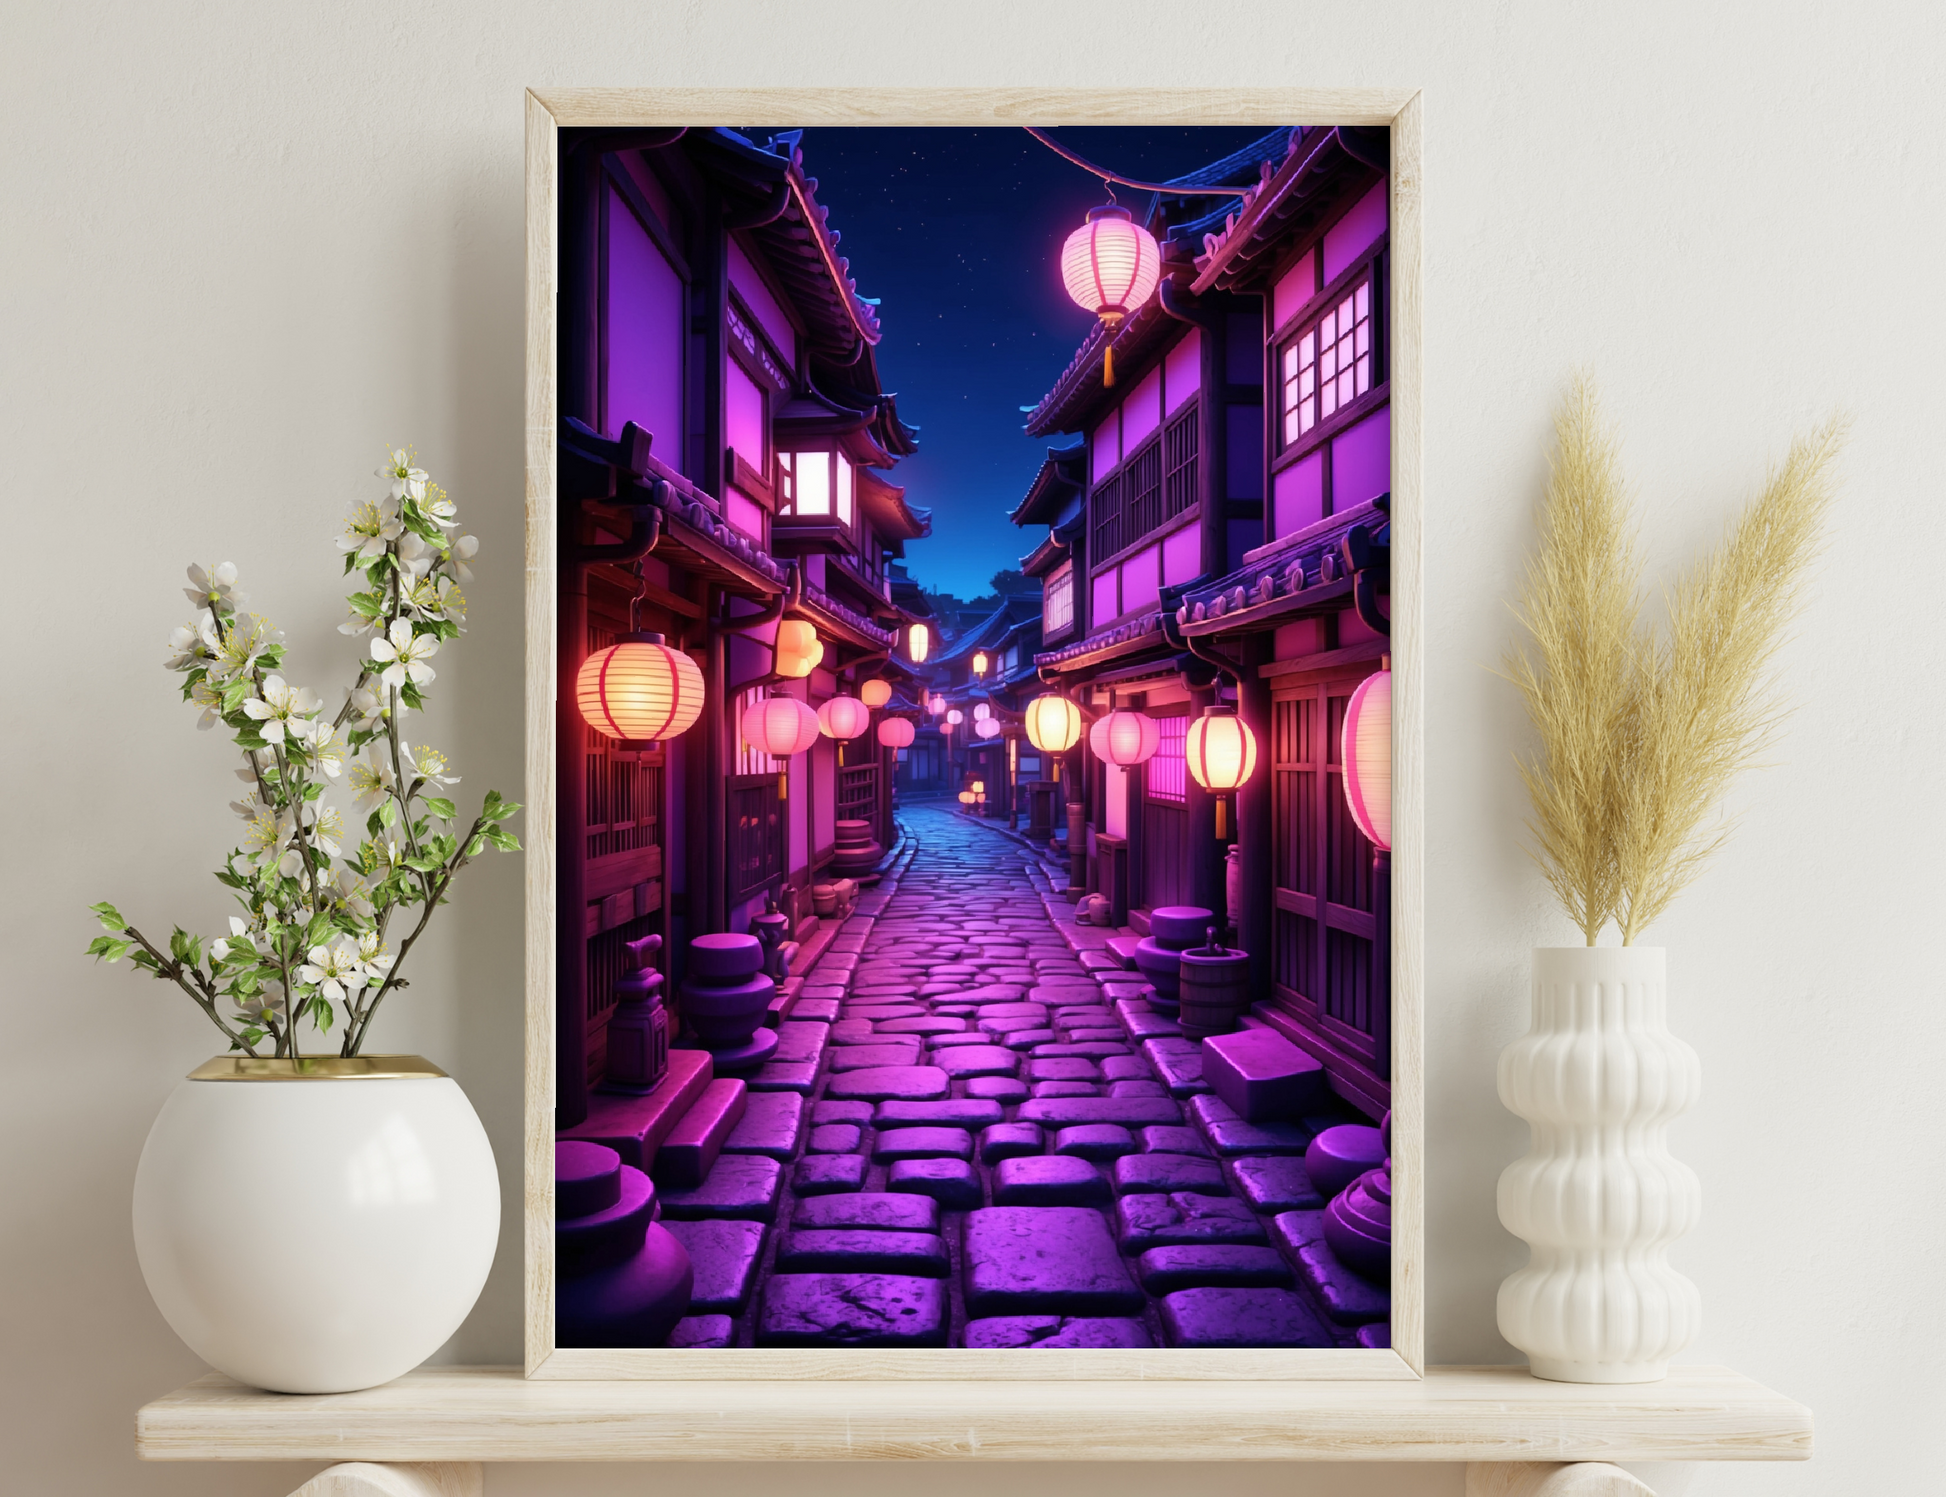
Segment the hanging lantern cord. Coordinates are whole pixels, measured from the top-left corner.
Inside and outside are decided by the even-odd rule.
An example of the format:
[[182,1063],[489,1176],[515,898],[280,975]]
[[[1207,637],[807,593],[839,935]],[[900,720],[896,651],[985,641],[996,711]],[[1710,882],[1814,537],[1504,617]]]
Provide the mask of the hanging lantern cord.
[[1139,191],[1150,191],[1178,197],[1219,196],[1244,197],[1258,185],[1254,182],[1247,187],[1209,184],[1186,185],[1143,181],[1112,172],[1085,159],[1057,142],[1048,131],[1034,127],[1023,127],[1029,135],[1066,160],[1099,178],[1110,187],[1111,202],[1113,198],[1112,186],[1119,184]]

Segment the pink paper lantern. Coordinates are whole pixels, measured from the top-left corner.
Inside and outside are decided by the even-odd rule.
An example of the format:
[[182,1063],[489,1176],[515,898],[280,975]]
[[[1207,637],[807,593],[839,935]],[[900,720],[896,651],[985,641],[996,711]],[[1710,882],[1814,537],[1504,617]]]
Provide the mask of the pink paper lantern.
[[1355,689],[1348,704],[1342,728],[1341,747],[1344,791],[1353,820],[1376,849],[1389,852],[1391,847],[1391,671],[1382,669],[1367,677]]
[[1129,210],[1118,205],[1107,205],[1090,210],[1086,223],[1068,236],[1063,249],[1061,264],[1064,287],[1077,305],[1101,318],[1117,320],[1143,306],[1155,289],[1160,273],[1160,249],[1154,236],[1134,222]]
[[833,739],[848,740],[858,738],[866,732],[870,724],[870,709],[859,699],[847,696],[837,696],[828,700],[818,708],[817,715],[822,732]]
[[1111,712],[1098,719],[1089,731],[1089,744],[1097,758],[1108,764],[1129,767],[1147,762],[1158,751],[1160,740],[1160,725],[1145,713],[1124,709]]
[[753,703],[743,714],[740,725],[744,741],[776,758],[788,758],[809,749],[818,740],[821,725],[817,713],[804,703],[790,696],[772,696]]
[[1001,725],[996,719],[986,718],[978,721],[974,726],[976,734],[982,739],[990,739],[998,736],[1002,731]]
[[914,741],[916,733],[915,725],[906,718],[885,718],[878,724],[877,739],[880,744],[897,749],[909,747]]

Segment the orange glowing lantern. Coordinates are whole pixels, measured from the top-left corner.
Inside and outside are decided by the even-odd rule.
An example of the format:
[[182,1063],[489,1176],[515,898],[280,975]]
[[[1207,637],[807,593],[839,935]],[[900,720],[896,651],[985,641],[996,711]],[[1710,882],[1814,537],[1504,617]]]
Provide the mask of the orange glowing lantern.
[[1064,285],[1073,302],[1097,316],[1107,330],[1109,348],[1104,356],[1103,385],[1113,386],[1112,343],[1122,318],[1143,306],[1154,292],[1160,275],[1160,248],[1154,236],[1134,222],[1129,210],[1111,203],[1090,211],[1086,222],[1067,237],[1062,253],[1061,266]]
[[892,693],[891,683],[882,679],[872,679],[864,682],[859,689],[859,699],[869,708],[883,707],[890,700]]
[[976,651],[972,660],[971,667],[975,676],[983,678],[987,671],[990,663],[988,655],[983,651]]
[[1219,794],[1216,809],[1216,837],[1226,838],[1226,794],[1246,783],[1254,772],[1257,750],[1254,734],[1229,708],[1212,707],[1189,726],[1185,736],[1185,756],[1189,770],[1200,785]]
[[701,672],[688,655],[669,647],[661,634],[644,632],[626,636],[622,641],[591,654],[580,667],[576,681],[576,702],[585,721],[603,736],[629,744],[649,744],[680,735],[695,723],[705,702],[705,689]]
[[807,676],[823,660],[824,648],[816,633],[814,626],[805,621],[786,619],[778,623],[775,650],[775,668],[778,675],[792,679],[800,679]]

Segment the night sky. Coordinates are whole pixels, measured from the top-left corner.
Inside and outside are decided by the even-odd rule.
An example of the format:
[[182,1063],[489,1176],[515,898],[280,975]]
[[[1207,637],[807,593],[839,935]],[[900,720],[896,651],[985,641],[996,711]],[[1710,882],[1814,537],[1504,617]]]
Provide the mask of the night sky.
[[[1016,129],[811,128],[802,136],[805,163],[863,296],[880,299],[883,337],[876,354],[885,388],[898,393],[900,416],[919,429],[919,449],[891,474],[912,503],[934,510],[933,537],[908,546],[908,569],[925,586],[965,598],[984,594],[994,571],[1015,566],[1039,536],[1007,522],[1051,444],[1024,435],[1022,405],[1035,405],[1063,370],[1095,319],[1068,300],[1059,276],[1059,248],[1090,208],[1108,200],[1103,183]],[[1147,180],[1166,180],[1230,154],[1266,133],[1259,128],[1069,128],[1057,133],[1064,145],[1104,168]],[[1122,187],[1118,199],[1139,214],[1149,195]]]

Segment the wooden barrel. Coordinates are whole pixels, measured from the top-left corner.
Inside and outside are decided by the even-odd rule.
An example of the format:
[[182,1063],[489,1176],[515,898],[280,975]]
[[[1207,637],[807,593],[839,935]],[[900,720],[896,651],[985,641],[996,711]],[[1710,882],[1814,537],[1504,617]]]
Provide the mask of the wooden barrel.
[[1200,1039],[1233,1031],[1249,1006],[1248,954],[1239,950],[1215,949],[1205,946],[1182,951],[1178,971],[1179,1009],[1176,1018],[1185,1038]]

